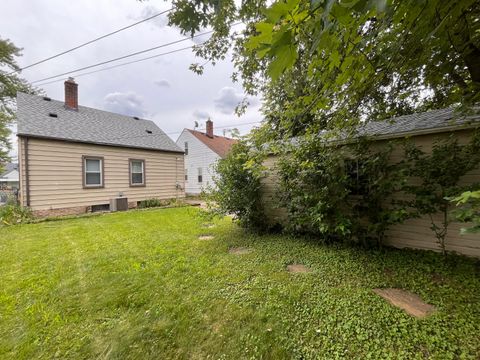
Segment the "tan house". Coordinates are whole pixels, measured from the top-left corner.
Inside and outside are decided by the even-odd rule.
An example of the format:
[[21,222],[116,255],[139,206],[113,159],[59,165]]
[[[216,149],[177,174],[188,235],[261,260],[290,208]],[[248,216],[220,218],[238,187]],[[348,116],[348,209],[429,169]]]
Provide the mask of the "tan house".
[[23,205],[31,208],[36,216],[74,214],[102,210],[120,210],[137,206],[138,202],[151,198],[166,199],[184,197],[184,162],[183,151],[152,121],[112,113],[78,105],[78,85],[71,79],[65,81],[65,102],[53,100],[47,97],[29,95],[22,93],[17,94],[18,145],[20,181],[20,200]]
[[[379,147],[386,142],[396,139],[408,138],[424,151],[431,151],[434,140],[452,135],[456,137],[460,144],[468,142],[475,129],[480,129],[480,114],[469,116],[458,116],[450,109],[442,109],[422,113],[404,116],[380,122],[372,122],[359,129],[360,135],[367,136],[377,141]],[[430,228],[431,224],[429,218],[426,216],[421,218],[408,220],[404,223],[392,226],[386,234],[386,245],[401,248],[405,247],[440,251],[433,232]],[[276,207],[277,179],[275,172],[276,156],[269,156],[265,162],[266,167],[270,169],[267,176],[263,181],[263,194],[266,205],[267,217],[271,223],[283,223],[287,217],[284,209]],[[460,229],[464,224],[452,222],[449,227],[446,242],[446,250],[470,256],[480,257],[480,234],[460,235]],[[480,167],[463,177],[460,181],[461,185],[480,183]],[[400,161],[403,155],[402,147],[397,147],[392,154],[392,162]],[[440,213],[435,220],[441,220]]]

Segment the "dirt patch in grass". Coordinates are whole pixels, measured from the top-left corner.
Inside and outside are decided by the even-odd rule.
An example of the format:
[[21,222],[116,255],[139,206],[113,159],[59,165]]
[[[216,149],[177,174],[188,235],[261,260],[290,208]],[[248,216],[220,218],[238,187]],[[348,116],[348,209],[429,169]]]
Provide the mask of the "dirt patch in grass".
[[409,314],[418,318],[424,318],[431,314],[436,310],[434,306],[424,302],[419,296],[415,294],[405,290],[393,288],[387,288],[385,289],[374,289],[373,291],[378,295],[385,299],[393,305],[397,307],[402,309]]
[[291,264],[287,266],[287,271],[293,273],[307,273],[311,272],[311,269],[302,264]]
[[235,248],[230,248],[229,251],[230,254],[239,255],[248,254],[252,252],[253,251],[251,248],[239,247],[233,247]]
[[213,240],[214,238],[214,236],[212,235],[202,235],[197,238],[200,240]]

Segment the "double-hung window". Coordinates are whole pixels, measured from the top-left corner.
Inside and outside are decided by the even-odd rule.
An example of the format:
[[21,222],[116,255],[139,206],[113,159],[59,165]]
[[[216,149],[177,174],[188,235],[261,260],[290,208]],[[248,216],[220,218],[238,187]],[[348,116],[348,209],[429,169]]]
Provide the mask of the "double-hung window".
[[188,142],[185,142],[184,145],[184,155],[188,155],[188,149],[189,151],[188,146]]
[[83,156],[83,188],[100,188],[104,186],[103,161],[103,157]]
[[184,175],[185,177],[184,176],[185,181],[188,181],[188,170],[189,169],[185,168],[185,172]]
[[130,165],[129,163],[130,169],[130,186],[145,186],[145,161],[143,160],[134,159],[130,159]]
[[198,183],[202,183],[203,181],[203,172],[201,167],[199,168],[198,169]]

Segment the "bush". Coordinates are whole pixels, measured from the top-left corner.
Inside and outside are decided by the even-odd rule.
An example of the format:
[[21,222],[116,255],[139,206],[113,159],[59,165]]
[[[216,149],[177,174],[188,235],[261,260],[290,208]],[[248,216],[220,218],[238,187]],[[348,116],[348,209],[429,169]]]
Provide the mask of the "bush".
[[458,207],[452,212],[455,218],[455,219],[461,222],[470,222],[473,224],[469,227],[463,228],[461,230],[461,234],[480,233],[480,190],[475,191],[467,191],[456,197],[449,199]]
[[360,140],[349,146],[343,144],[335,145],[320,136],[311,136],[296,140],[295,145],[284,150],[278,165],[280,182],[279,199],[280,205],[287,210],[288,218],[286,229],[295,233],[307,233],[329,241],[351,241],[369,245],[381,246],[388,226],[404,221],[409,216],[404,203],[393,199],[393,194],[402,190],[406,183],[407,177],[404,163],[390,163],[392,149],[390,145],[373,151],[370,141]]
[[13,200],[9,200],[6,204],[0,207],[0,226],[16,225],[17,224],[29,222],[34,218],[29,208],[20,206],[17,202]]
[[233,215],[238,221],[241,226],[253,230],[260,230],[265,228],[265,219],[260,191],[261,187],[260,179],[262,178],[264,168],[262,164],[264,158],[263,154],[250,148],[244,141],[241,141],[234,145],[228,155],[225,159],[220,159],[215,165],[215,172],[214,179],[215,187],[208,190],[207,194],[207,198],[210,204],[210,211],[215,214],[223,216],[229,214]]
[[176,201],[173,199],[162,200],[157,198],[152,198],[150,199],[144,200],[139,202],[138,207],[139,208],[149,208],[166,206],[170,205]]

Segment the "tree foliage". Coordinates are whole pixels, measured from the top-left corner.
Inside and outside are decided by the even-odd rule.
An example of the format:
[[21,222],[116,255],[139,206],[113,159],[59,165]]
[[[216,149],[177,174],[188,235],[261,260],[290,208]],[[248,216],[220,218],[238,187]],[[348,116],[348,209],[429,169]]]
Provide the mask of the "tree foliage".
[[244,142],[240,141],[232,146],[231,150],[226,158],[219,160],[215,165],[214,179],[215,187],[208,190],[208,196],[214,214],[225,215],[233,215],[240,225],[247,229],[257,230],[265,228],[265,219],[263,209],[261,190],[261,180],[264,168],[262,164],[263,160],[262,154],[254,150]]
[[[418,179],[417,183],[410,184],[406,190],[414,196],[413,206],[418,215],[428,215],[431,223],[431,228],[443,253],[447,253],[445,241],[451,219],[449,215],[450,207],[449,197],[471,189],[472,184],[463,186],[459,183],[461,178],[480,164],[480,134],[478,130],[467,145],[460,145],[457,138],[452,134],[449,138],[437,140],[433,145],[431,153],[427,153],[412,143],[406,145],[406,158],[411,164],[410,176]],[[441,215],[440,219],[436,217],[437,213]]]
[[457,207],[453,212],[453,214],[458,221],[472,223],[469,227],[461,228],[461,234],[476,233],[480,233],[480,190],[475,191],[467,191],[457,196],[450,199]]
[[8,152],[11,146],[9,139],[10,131],[9,127],[13,122],[15,114],[15,103],[17,91],[32,92],[31,88],[26,81],[18,77],[17,73],[12,72],[19,69],[15,57],[20,56],[20,49],[8,40],[4,40],[0,38],[0,171],[2,163],[8,161]]
[[280,180],[280,188],[278,193],[279,205],[287,210],[286,229],[292,232],[309,234],[319,236],[328,241],[348,241],[360,243],[366,246],[381,246],[385,237],[385,233],[390,226],[404,221],[409,215],[406,203],[395,199],[393,195],[401,191],[406,185],[408,176],[407,168],[403,162],[392,162],[391,155],[393,147],[389,144],[375,148],[374,144],[366,139],[360,139],[349,145],[333,143],[320,136],[298,138],[291,147],[285,149],[278,162],[278,172]]
[[[306,0],[247,1],[238,5],[232,0],[180,0],[174,2],[175,9],[170,18],[170,23],[180,27],[184,33],[192,34],[209,25],[216,31],[207,44],[197,49],[197,54],[211,60],[220,59],[233,47],[236,69],[242,76],[246,91],[250,93],[264,92],[266,99],[264,109],[268,126],[282,131],[270,133],[276,136],[293,136],[324,128],[334,129],[348,127],[362,119],[376,120],[415,111],[461,104],[467,106],[480,100],[480,3],[476,0],[445,1],[441,0]],[[238,21],[245,22],[245,29],[240,31],[231,25]]]

